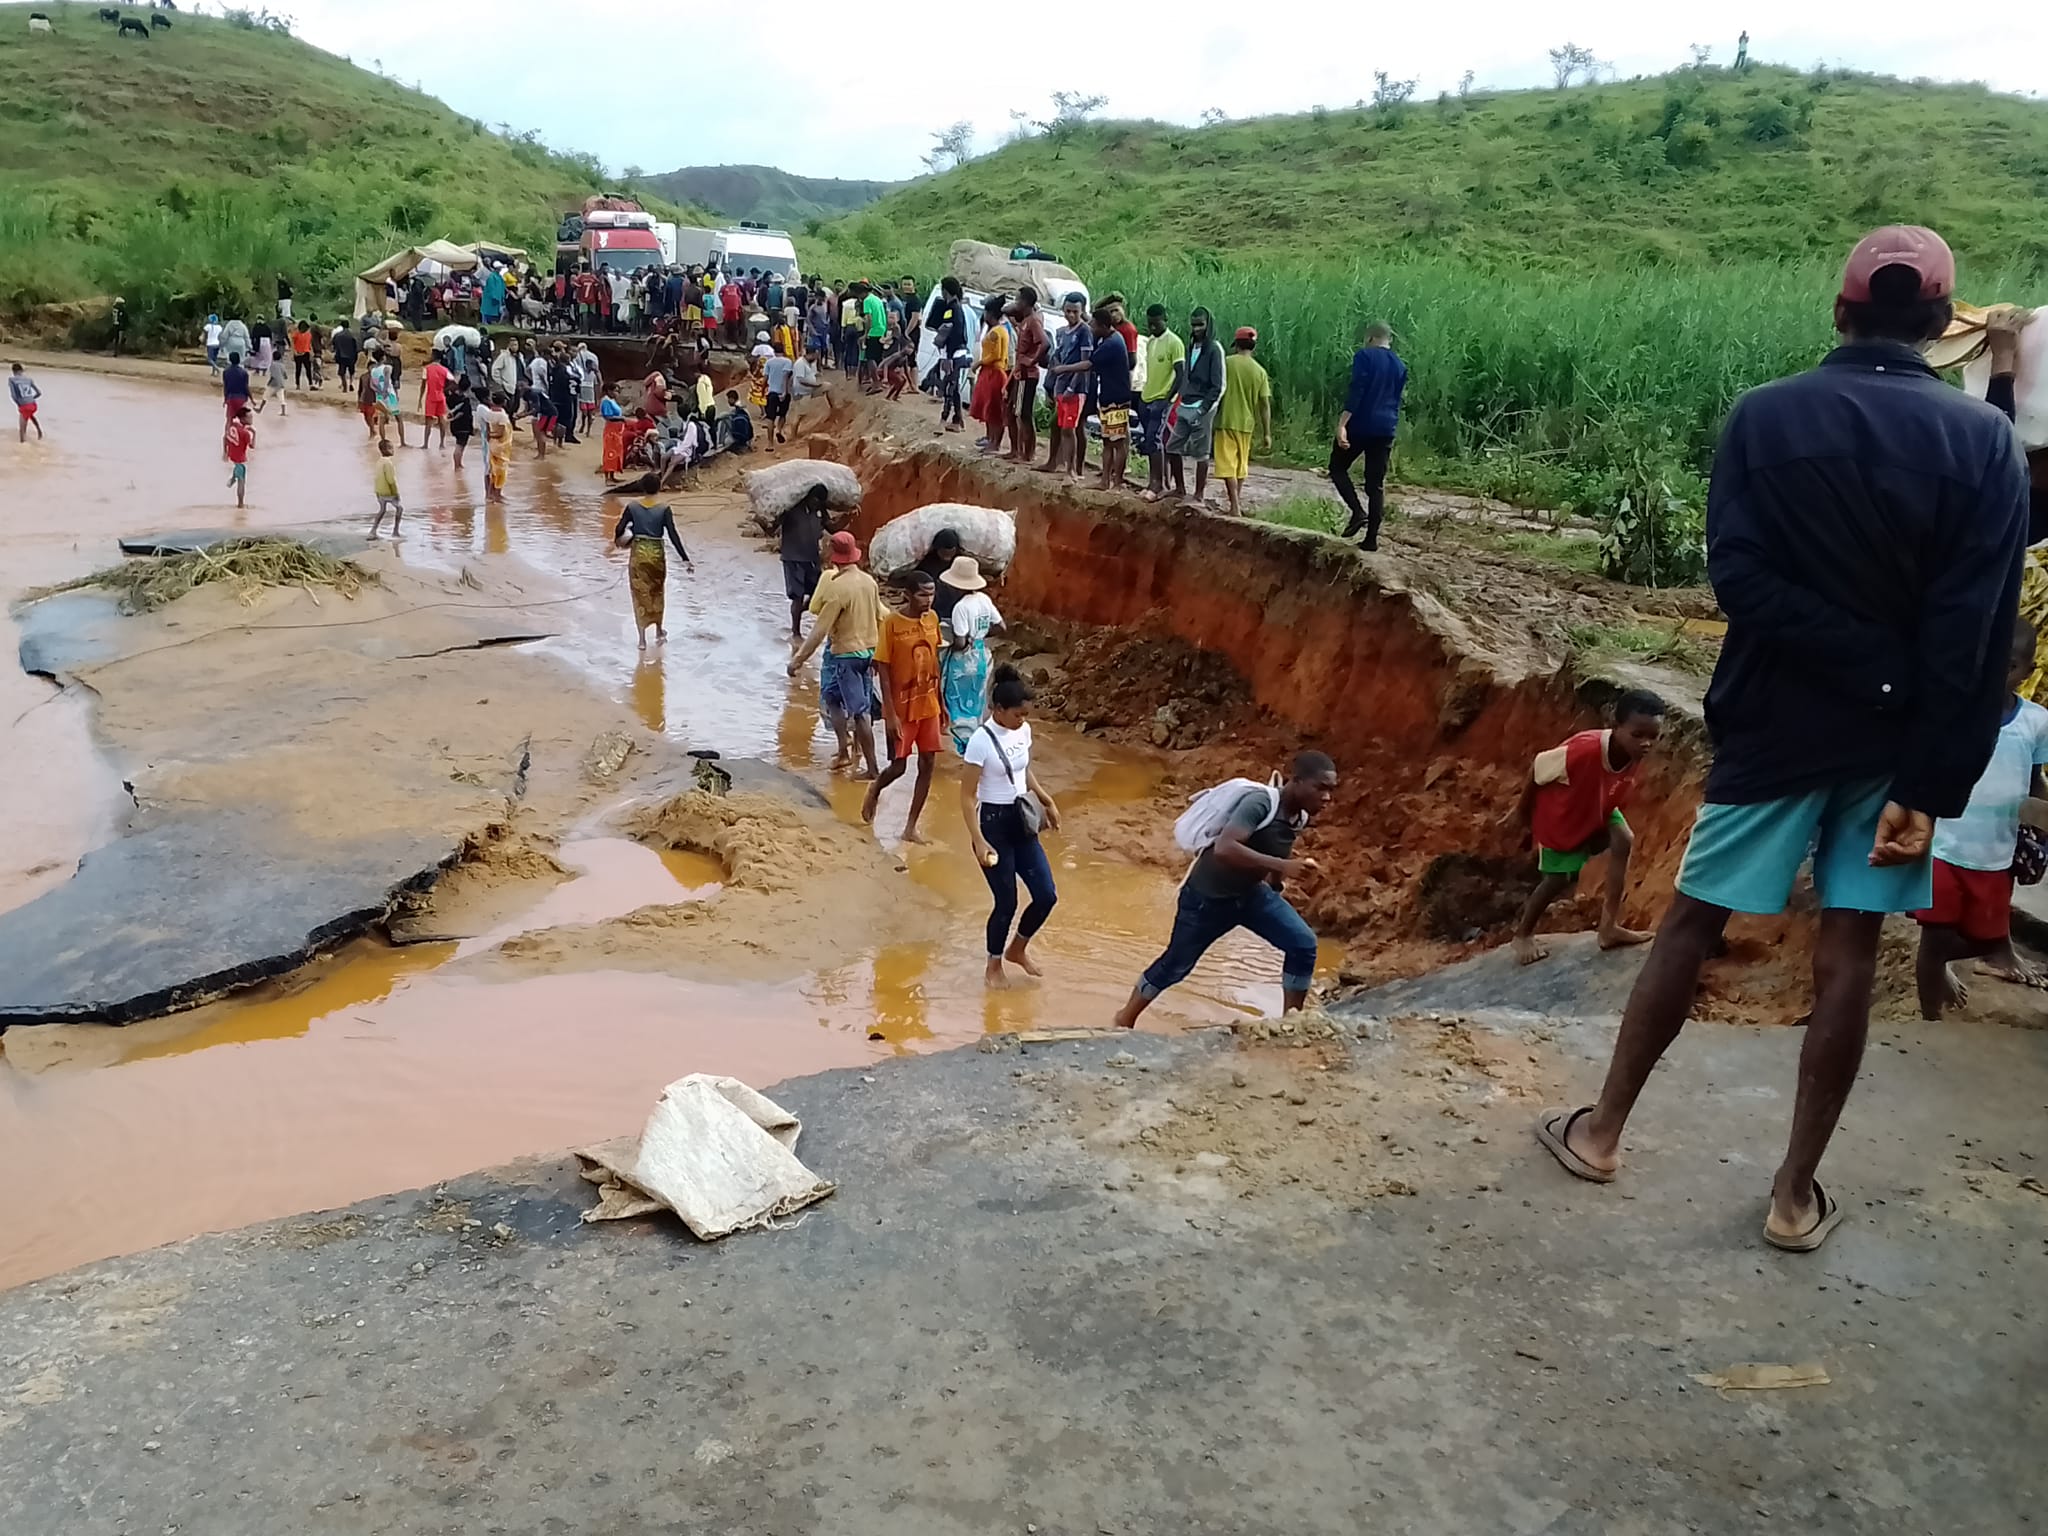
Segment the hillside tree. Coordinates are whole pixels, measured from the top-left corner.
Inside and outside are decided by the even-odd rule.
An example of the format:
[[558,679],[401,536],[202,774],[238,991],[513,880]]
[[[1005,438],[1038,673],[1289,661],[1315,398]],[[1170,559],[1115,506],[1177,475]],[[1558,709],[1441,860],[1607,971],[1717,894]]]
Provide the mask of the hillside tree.
[[1597,74],[1599,62],[1590,48],[1569,41],[1547,51],[1553,68],[1555,87],[1561,89],[1568,87],[1575,77],[1582,76],[1590,82]]
[[928,171],[935,174],[960,167],[972,158],[974,130],[971,121],[961,120],[932,133],[933,144],[931,150],[921,157]]
[[1371,105],[1383,127],[1397,127],[1405,114],[1405,108],[1418,84],[1416,79],[1399,80],[1392,78],[1387,71],[1375,71]]
[[1060,158],[1064,148],[1083,124],[1107,104],[1107,95],[1057,91],[1052,94],[1053,112],[1048,119],[1034,121],[1034,125],[1042,136],[1053,144],[1055,161]]
[[1199,116],[1199,122],[1202,127],[1217,127],[1227,121],[1227,117],[1222,109],[1212,106],[1203,110]]

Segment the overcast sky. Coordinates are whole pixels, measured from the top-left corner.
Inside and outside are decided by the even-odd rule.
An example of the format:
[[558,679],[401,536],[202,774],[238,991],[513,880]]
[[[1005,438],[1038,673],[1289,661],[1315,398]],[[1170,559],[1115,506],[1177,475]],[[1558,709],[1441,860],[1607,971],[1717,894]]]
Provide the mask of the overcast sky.
[[[1714,63],[1729,63],[1746,25],[1752,57],[1806,68],[1817,61],[1902,75],[1981,80],[2003,91],[2048,92],[2048,5],[2004,4],[1988,25],[1965,30],[1947,8],[1897,0],[1780,0],[1776,5],[1598,0],[1552,7],[1477,0],[1386,6],[1294,1],[1273,12],[1235,0],[1178,0],[1105,14],[1077,7],[1019,13],[1047,20],[1044,41],[1006,45],[997,60],[977,42],[1017,31],[1008,14],[945,6],[864,13],[808,0],[694,9],[646,0],[496,0],[484,7],[403,0],[274,0],[309,41],[427,90],[484,122],[538,130],[552,146],[596,153],[613,171],[632,163],[654,172],[692,164],[761,163],[808,175],[894,179],[917,174],[933,130],[963,118],[976,123],[978,150],[1001,142],[1013,107],[1043,117],[1052,89],[1105,94],[1108,115],[1192,121],[1212,106],[1233,117],[1347,105],[1370,94],[1375,70],[1419,81],[1417,99],[1431,99],[1471,69],[1482,88],[1549,84],[1548,48],[1568,39],[1588,47],[1623,78],[1687,63],[1691,43],[1712,45]],[[856,14],[888,20],[864,27],[851,62],[847,20]],[[744,40],[764,32],[776,38],[772,67],[765,47]]]

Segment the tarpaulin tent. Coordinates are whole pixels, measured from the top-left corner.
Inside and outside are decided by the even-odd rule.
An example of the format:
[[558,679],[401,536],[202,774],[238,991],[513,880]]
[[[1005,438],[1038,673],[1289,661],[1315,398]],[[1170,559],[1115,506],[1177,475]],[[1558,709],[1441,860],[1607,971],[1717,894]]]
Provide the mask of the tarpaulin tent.
[[525,249],[488,241],[480,241],[471,244],[465,248],[482,260],[502,267],[514,261],[527,258],[528,253]]
[[474,251],[444,240],[437,240],[397,252],[371,268],[357,274],[354,312],[357,317],[386,308],[386,282],[404,280],[418,267],[430,263],[447,271],[472,271],[479,266],[479,258]]

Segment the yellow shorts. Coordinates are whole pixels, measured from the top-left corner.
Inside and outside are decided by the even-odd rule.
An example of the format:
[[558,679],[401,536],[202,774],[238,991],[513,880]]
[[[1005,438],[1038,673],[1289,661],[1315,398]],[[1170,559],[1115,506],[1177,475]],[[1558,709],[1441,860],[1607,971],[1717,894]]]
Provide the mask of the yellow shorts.
[[1219,428],[1215,433],[1213,450],[1215,471],[1218,478],[1230,480],[1244,480],[1248,473],[1252,437],[1250,433]]

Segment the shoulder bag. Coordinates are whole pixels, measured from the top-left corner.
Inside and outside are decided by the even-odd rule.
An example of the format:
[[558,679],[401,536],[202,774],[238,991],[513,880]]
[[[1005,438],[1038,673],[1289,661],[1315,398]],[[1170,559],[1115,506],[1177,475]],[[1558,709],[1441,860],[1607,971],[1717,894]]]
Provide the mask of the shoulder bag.
[[1027,833],[1035,838],[1040,832],[1044,822],[1043,808],[1032,791],[1018,783],[1016,771],[1010,764],[1001,742],[994,734],[993,722],[985,722],[982,729],[987,734],[1017,793],[1015,804],[1021,821]]

